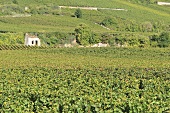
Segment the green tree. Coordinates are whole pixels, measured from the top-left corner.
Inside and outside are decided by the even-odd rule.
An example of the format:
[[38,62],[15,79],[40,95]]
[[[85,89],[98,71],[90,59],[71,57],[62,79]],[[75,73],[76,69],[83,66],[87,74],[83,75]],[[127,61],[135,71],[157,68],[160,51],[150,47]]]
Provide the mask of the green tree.
[[18,1],[17,0],[13,0],[14,5],[15,4],[18,4]]
[[145,32],[151,32],[153,30],[153,26],[151,22],[146,22],[142,23],[142,31]]
[[80,9],[76,9],[75,14],[76,17],[78,18],[82,18],[82,11]]
[[76,40],[78,44],[83,45],[87,45],[95,42],[96,39],[95,38],[92,32],[89,27],[88,25],[87,27],[87,25],[83,23],[81,24],[76,28],[75,29]]
[[114,39],[112,34],[108,33],[105,33],[101,35],[101,42],[107,44],[105,43],[109,43],[109,45],[114,45],[115,43],[115,39]]
[[170,44],[170,34],[167,32],[162,32],[159,37],[158,40],[158,46],[161,47],[168,47]]
[[107,26],[112,25],[114,23],[112,19],[111,18],[108,18],[104,19],[101,23],[102,25]]
[[153,47],[157,47],[158,45],[158,41],[159,35],[155,34],[151,36],[150,37],[150,46]]
[[30,13],[33,14],[38,14],[37,10],[35,9],[31,9]]

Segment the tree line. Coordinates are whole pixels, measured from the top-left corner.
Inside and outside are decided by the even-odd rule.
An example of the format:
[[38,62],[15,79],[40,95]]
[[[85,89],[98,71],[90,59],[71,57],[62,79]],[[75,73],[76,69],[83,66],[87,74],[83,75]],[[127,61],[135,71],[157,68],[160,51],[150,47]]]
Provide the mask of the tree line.
[[146,35],[142,35],[142,33],[136,33],[138,34],[131,33],[125,32],[127,33],[120,32],[116,33],[112,33],[96,34],[91,31],[89,27],[85,24],[80,24],[75,30],[75,34],[77,42],[81,45],[86,45],[98,43],[100,42],[104,43],[108,43],[113,46],[119,46],[124,47],[122,46],[130,47],[128,46],[135,47],[133,46],[142,47],[169,47],[170,43],[170,33],[168,32],[155,33],[155,34],[144,36]]
[[[37,36],[41,39],[42,46],[55,46],[67,44],[71,44],[75,39],[78,45],[87,46],[99,43],[108,44],[111,46],[126,47],[161,47],[159,48],[169,47],[170,45],[170,33],[168,32],[155,33],[151,34],[135,33],[122,32],[108,33],[96,33],[91,30],[90,27],[83,23],[76,27],[74,33],[64,33],[56,32],[40,33],[36,33]],[[0,45],[23,45],[24,43],[24,34],[26,33],[13,33],[7,32],[9,33],[0,33]],[[34,34],[35,34],[35,33],[31,33]]]

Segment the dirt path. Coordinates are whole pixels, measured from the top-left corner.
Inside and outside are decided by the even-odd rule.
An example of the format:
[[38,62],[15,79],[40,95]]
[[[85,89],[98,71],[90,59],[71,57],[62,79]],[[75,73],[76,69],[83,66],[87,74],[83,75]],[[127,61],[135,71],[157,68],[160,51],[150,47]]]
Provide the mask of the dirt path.
[[114,8],[104,8],[90,7],[80,7],[66,6],[59,6],[59,8],[67,8],[74,9],[78,9],[91,10],[96,10],[96,11],[101,9],[102,10],[110,10],[123,11],[128,11],[126,9],[122,9],[118,8],[120,9]]

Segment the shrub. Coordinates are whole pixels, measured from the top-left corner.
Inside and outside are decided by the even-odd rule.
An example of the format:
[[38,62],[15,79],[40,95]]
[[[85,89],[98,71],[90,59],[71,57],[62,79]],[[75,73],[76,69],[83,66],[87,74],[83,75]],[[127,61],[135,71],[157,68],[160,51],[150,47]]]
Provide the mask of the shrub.
[[151,22],[146,22],[142,23],[142,31],[145,32],[151,32],[153,30],[153,26]]
[[112,19],[111,18],[108,18],[104,19],[101,23],[102,25],[107,26],[112,25],[114,23]]
[[75,16],[78,18],[82,18],[82,11],[79,9],[78,8],[75,12]]
[[81,24],[76,28],[75,29],[76,40],[78,44],[83,45],[87,45],[92,44],[96,42],[97,42],[97,40],[94,34],[86,24],[83,23]]
[[13,0],[14,5],[15,4],[18,4],[18,1],[17,0]]
[[159,37],[158,40],[158,46],[161,47],[168,47],[170,43],[170,36],[168,32],[162,32]]

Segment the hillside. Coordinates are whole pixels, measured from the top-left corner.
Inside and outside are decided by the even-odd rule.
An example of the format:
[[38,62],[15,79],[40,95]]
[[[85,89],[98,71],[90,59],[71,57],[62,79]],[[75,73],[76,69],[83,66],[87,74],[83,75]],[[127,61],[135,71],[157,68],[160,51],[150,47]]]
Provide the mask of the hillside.
[[[44,33],[56,32],[63,33],[74,33],[74,30],[82,23],[87,25],[93,33],[93,36],[100,38],[107,35],[107,36],[111,35],[115,33],[121,37],[118,38],[122,38],[122,32],[128,39],[129,33],[134,33],[139,35],[133,35],[133,38],[150,37],[154,34],[159,35],[161,32],[170,30],[170,6],[159,6],[154,2],[146,3],[148,2],[137,2],[134,0],[126,1],[128,0],[105,0],[104,2],[101,0],[96,1],[96,0],[91,1],[89,0],[72,0],[68,1],[64,0],[40,0],[42,1],[34,0],[0,0],[0,7],[1,10],[0,15],[0,26],[1,26],[0,30],[3,34],[3,32],[20,32],[27,33],[25,32]],[[98,10],[89,10],[81,9],[82,18],[76,18],[75,13],[77,9],[76,8],[72,9],[66,6],[79,7],[79,8],[83,7],[87,8],[94,7]],[[67,8],[61,8],[58,6],[64,6]],[[116,10],[110,10],[114,8]],[[118,10],[122,8],[124,10]]]
[[[157,4],[156,0],[0,0],[0,113],[147,113],[170,113],[170,23],[170,7]],[[165,0],[165,2],[170,2],[170,0]]]
[[[57,23],[65,23],[61,26],[75,27],[74,25],[70,25],[70,22],[62,22],[61,20],[67,20],[73,21],[73,19],[75,23],[78,23],[83,22],[91,24],[91,22],[95,22],[100,23],[104,18],[109,17],[115,17],[122,18],[122,19],[135,21],[137,23],[141,23],[147,21],[155,22],[160,21],[166,24],[170,23],[170,11],[169,7],[158,6],[154,4],[148,5],[144,5],[136,4],[124,1],[115,0],[111,0],[113,1],[111,3],[110,0],[105,0],[104,4],[102,0],[96,1],[82,0],[84,1],[78,0],[65,1],[63,0],[43,0],[40,2],[32,0],[26,1],[28,0],[16,0],[18,4],[13,4],[11,0],[4,0],[6,1],[1,1],[1,7],[2,11],[8,10],[7,14],[13,15],[17,13],[29,13],[30,11],[26,11],[25,12],[24,7],[28,7],[29,9],[30,10],[41,10],[41,9],[45,10],[49,10],[49,12],[62,13],[63,17],[59,16],[51,17],[49,17],[54,19],[57,21],[54,21],[53,25],[50,25],[46,26],[46,27],[51,30],[45,30],[46,31],[61,31],[58,29],[54,29],[53,26],[55,23],[58,27]],[[70,6],[84,6],[88,7],[109,8],[120,8],[128,10],[126,11],[118,11],[106,10],[94,11],[90,11],[82,10],[84,19],[83,17],[81,20],[76,20],[71,17],[71,15],[73,15],[75,10],[69,10],[61,9],[59,12],[59,9],[55,9],[54,6],[61,6],[59,5]],[[7,18],[1,17],[0,20],[0,25],[3,26],[7,25],[10,27],[10,24],[12,24],[12,27],[16,27],[15,29],[11,29],[13,31],[17,30],[16,31],[20,30],[19,25],[20,27],[24,27],[27,29],[29,28],[27,24],[21,25],[17,22],[13,23],[10,23],[10,21],[16,21],[20,19],[26,22],[22,22],[25,23],[34,24],[34,18],[36,22],[36,17],[35,17],[27,19],[23,19],[22,17],[14,18]],[[41,25],[42,23],[45,24],[48,20],[50,18],[47,18],[43,14],[41,17],[37,17],[38,18],[44,18],[39,20],[39,27],[35,26],[34,28],[40,29],[44,30],[40,26],[45,27]],[[8,28],[4,27],[5,28],[1,27],[1,30],[8,30]],[[5,6],[9,7],[5,10]],[[9,11],[11,6],[11,14]],[[30,19],[32,23],[28,22]],[[29,31],[28,30],[24,30],[23,28],[23,31]],[[40,30],[34,30],[37,31],[42,31]],[[86,21],[84,20],[90,20],[88,21],[84,22]],[[40,14],[44,12],[42,10],[42,12]],[[5,22],[2,20],[6,20]],[[31,27],[30,30],[32,32]],[[97,28],[95,29],[99,29],[101,28]],[[2,14],[0,15],[3,15],[3,11]],[[10,32],[10,28],[9,29]]]

